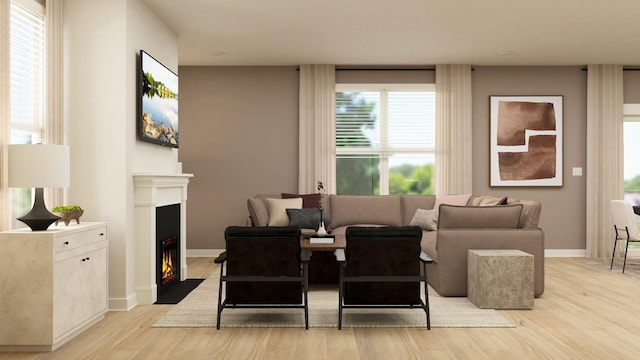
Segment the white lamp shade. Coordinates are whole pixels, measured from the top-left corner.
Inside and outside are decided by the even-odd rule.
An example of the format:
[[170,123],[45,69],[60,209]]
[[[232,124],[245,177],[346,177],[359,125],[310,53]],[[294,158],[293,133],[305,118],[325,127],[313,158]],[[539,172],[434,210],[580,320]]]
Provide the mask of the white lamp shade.
[[13,187],[36,188],[47,188],[68,187],[70,182],[70,150],[68,146],[62,145],[28,144],[14,144],[8,146],[8,186]]

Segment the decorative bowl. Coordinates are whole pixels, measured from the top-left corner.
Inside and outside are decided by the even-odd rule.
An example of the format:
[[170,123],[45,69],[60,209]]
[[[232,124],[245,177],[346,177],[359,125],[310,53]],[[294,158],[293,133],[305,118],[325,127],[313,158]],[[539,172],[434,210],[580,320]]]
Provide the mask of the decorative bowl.
[[79,218],[81,217],[84,211],[85,210],[75,210],[77,211],[63,212],[54,212],[52,213],[60,217],[61,218],[54,223],[58,226],[58,222],[63,221],[67,227],[70,222],[70,221],[75,219],[77,224],[80,224]]

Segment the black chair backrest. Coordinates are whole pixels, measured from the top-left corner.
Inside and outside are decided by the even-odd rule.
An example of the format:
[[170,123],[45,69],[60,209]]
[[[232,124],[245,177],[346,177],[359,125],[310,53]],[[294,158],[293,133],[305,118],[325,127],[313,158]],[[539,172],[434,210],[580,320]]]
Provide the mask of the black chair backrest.
[[349,305],[369,305],[420,304],[420,283],[417,277],[415,282],[395,282],[389,278],[385,281],[384,276],[420,276],[420,262],[419,257],[421,250],[420,244],[422,233],[420,227],[349,227],[346,231],[346,240],[347,244],[345,252],[346,266],[345,277],[375,276],[380,277],[378,281],[362,282],[348,282],[344,284],[344,304]]
[[300,249],[300,227],[240,227],[232,226],[225,229],[225,235],[227,258],[227,275],[251,275],[272,276],[281,275],[294,276],[299,274],[301,264]]
[[257,277],[252,281],[241,281],[227,282],[225,286],[227,302],[231,304],[302,304],[302,282],[262,282],[260,278],[270,276],[301,276],[300,235],[300,229],[296,227],[231,227],[226,228],[225,233],[227,260],[227,269],[226,274],[232,276],[237,275]]
[[345,252],[347,263],[347,276],[365,276],[386,275],[403,276],[420,274],[420,266],[419,257],[421,250],[420,244],[422,233],[420,227],[410,226],[406,227],[349,227],[346,231],[347,246]]

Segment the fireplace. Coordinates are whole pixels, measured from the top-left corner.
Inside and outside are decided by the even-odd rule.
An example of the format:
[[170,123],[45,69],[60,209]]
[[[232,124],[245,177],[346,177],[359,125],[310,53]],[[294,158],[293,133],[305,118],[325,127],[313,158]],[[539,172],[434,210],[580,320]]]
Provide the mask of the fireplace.
[[180,204],[173,204],[166,206],[161,206],[156,208],[156,274],[157,294],[159,296],[181,281],[180,270],[181,266],[180,261]]
[[[158,258],[158,242],[174,235],[178,241],[178,254],[179,264],[173,266],[179,270],[178,278],[182,282],[187,279],[186,246],[187,241],[186,228],[187,187],[192,174],[170,174],[136,173],[134,177],[135,199],[135,221],[136,253],[135,263],[136,281],[136,296],[116,308],[130,309],[137,304],[153,304],[157,302],[158,288],[161,284],[158,280],[157,268]],[[179,209],[179,229],[174,229],[171,233],[164,232],[164,228],[158,228],[158,223],[162,226],[165,222],[156,219],[157,209],[176,205],[175,209]]]

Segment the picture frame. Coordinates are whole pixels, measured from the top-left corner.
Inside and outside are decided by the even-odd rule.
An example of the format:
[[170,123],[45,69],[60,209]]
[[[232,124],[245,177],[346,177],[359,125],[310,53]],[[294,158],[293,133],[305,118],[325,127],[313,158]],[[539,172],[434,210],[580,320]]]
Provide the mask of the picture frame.
[[511,186],[540,186],[559,187],[563,186],[563,96],[490,96],[490,187]]

